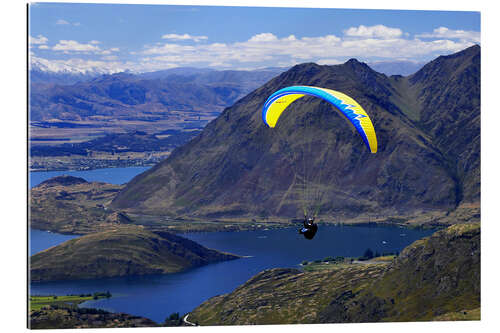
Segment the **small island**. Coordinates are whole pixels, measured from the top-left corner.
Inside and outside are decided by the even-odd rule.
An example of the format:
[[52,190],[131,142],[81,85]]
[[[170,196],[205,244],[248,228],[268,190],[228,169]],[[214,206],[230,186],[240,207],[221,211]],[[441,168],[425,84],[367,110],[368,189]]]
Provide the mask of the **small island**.
[[62,280],[90,279],[133,275],[162,274],[175,273],[186,269],[220,261],[238,259],[239,256],[206,248],[192,241],[168,232],[157,231],[153,232],[142,227],[128,225],[130,226],[117,226],[116,228],[75,238],[36,254],[31,257],[30,268],[30,277],[32,282]]

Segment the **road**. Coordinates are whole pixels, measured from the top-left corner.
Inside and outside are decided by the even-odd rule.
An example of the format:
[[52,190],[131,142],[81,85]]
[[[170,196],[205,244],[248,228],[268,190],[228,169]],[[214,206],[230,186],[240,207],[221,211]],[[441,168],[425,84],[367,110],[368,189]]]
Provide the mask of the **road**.
[[191,326],[197,326],[197,324],[193,323],[188,321],[187,319],[189,315],[189,313],[185,315],[183,319],[184,323]]

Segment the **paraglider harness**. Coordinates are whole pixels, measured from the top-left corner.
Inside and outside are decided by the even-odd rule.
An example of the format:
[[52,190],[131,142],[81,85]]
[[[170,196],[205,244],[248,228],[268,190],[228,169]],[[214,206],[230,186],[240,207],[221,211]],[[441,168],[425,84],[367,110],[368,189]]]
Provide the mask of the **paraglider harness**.
[[306,215],[304,218],[303,225],[305,226],[298,230],[300,234],[304,235],[305,238],[310,240],[313,239],[318,229],[318,227],[316,223],[314,223],[314,217],[309,217],[308,219]]

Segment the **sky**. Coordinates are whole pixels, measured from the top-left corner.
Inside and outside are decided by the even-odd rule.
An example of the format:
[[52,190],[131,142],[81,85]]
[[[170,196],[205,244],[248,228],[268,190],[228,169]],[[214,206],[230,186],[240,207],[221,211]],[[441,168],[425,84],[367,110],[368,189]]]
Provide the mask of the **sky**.
[[217,69],[253,69],[269,67],[286,67],[305,62],[315,62],[319,64],[338,64],[353,58],[366,62],[406,60],[417,62],[427,62],[438,56],[454,53],[480,42],[480,12],[452,11],[332,9],[328,8],[278,8],[214,6],[145,5],[54,3],[32,3],[29,7],[29,52],[31,63],[52,71],[70,70],[84,72],[89,70],[104,72],[118,72],[123,71],[146,72],[178,67],[205,67]]

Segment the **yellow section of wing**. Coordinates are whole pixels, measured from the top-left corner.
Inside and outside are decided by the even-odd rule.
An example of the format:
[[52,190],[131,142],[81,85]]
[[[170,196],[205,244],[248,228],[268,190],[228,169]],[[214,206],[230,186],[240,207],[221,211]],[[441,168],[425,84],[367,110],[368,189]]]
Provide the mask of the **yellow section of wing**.
[[289,94],[279,98],[271,104],[267,111],[266,116],[266,121],[269,127],[274,128],[279,118],[284,110],[292,103],[296,100],[306,95],[303,94]]

